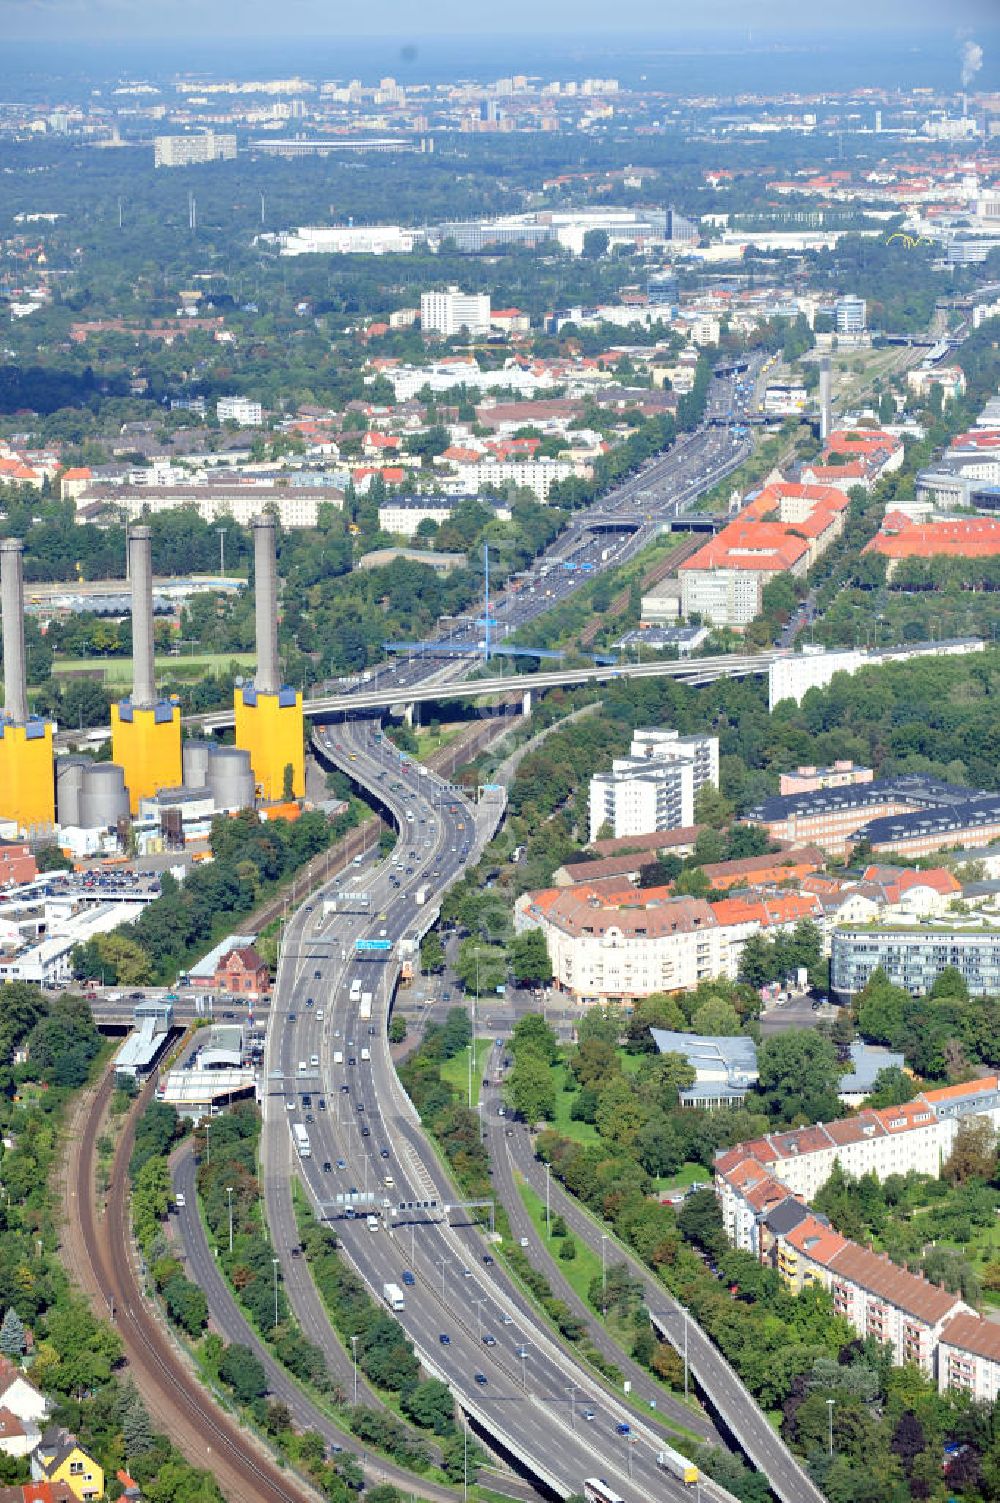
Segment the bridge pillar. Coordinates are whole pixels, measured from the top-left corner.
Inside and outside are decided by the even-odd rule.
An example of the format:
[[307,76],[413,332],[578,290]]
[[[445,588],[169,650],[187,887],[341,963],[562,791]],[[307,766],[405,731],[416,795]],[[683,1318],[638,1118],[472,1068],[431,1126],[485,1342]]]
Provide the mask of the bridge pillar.
[[529,689],[524,691],[522,698],[522,714],[529,718],[532,712],[533,698],[532,691]]
[[415,725],[420,726],[419,709],[419,705],[413,702],[406,704],[403,710],[403,721],[412,729]]

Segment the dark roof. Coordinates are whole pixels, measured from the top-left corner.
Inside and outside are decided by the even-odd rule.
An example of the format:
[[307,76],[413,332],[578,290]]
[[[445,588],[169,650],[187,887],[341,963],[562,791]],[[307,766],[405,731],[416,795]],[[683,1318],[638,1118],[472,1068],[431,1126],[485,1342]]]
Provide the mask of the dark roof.
[[769,1211],[763,1218],[764,1223],[775,1236],[784,1236],[811,1215],[808,1207],[794,1197],[790,1196]]
[[928,834],[973,829],[1000,823],[1000,794],[980,794],[943,807],[925,808],[909,813],[884,816],[870,821],[858,832],[859,838],[866,838],[874,845]]
[[770,798],[749,810],[745,817],[769,823],[782,820],[794,815],[817,815],[827,811],[850,809],[862,809],[891,801],[911,805],[916,810],[963,805],[974,799],[990,797],[969,788],[953,785],[919,774],[909,774],[863,784],[853,784]]

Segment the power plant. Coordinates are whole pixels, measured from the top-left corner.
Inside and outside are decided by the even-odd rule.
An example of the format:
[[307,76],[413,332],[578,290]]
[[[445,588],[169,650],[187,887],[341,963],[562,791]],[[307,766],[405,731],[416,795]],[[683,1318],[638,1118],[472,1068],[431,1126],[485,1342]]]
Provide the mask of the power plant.
[[111,705],[112,760],[121,766],[128,791],[130,812],[137,815],[141,799],[165,787],[177,786],[182,780],[181,719],[179,706],[156,696],[155,682],[151,548],[151,529],[146,525],[131,528],[127,540],[129,578],[131,582],[132,620],[133,686],[131,697]]
[[262,514],[253,520],[255,575],[255,616],[257,667],[253,684],[236,689],[234,699],[236,746],[248,752],[259,797],[269,803],[288,797],[302,798],[305,791],[304,725],[301,692],[281,683],[277,636],[277,585],[274,517]]
[[182,744],[180,707],[156,692],[153,623],[151,533],[149,526],[132,526],[127,537],[128,572],[131,589],[133,682],[131,695],[111,706],[112,762],[96,762],[87,756],[54,757],[54,723],[29,712],[25,669],[23,543],[14,539],[0,540],[0,606],[2,610],[5,703],[0,722],[0,821],[12,823],[25,835],[51,830],[56,821],[66,830],[121,830],[131,816],[150,825],[209,819],[212,815],[305,795],[304,725],[301,693],[282,684],[278,657],[275,522],[270,516],[259,516],[253,522],[256,581],[255,613],[258,660],[254,682],[235,689],[236,746],[193,740]]
[[2,611],[5,704],[0,727],[0,814],[27,833],[52,825],[55,821],[53,723],[28,713],[24,636],[23,573],[23,542],[15,539],[0,540],[0,604]]

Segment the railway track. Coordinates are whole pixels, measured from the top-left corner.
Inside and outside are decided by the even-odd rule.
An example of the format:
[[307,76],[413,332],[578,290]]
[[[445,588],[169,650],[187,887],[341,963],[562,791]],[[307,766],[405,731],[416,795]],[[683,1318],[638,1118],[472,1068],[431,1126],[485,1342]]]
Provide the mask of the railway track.
[[254,1451],[254,1443],[238,1424],[217,1408],[164,1334],[149,1307],[129,1255],[130,1244],[128,1170],[138,1114],[151,1096],[156,1077],[150,1078],[128,1122],[116,1152],[106,1215],[101,1222],[95,1211],[94,1162],[99,1124],[115,1083],[110,1071],[94,1100],[84,1128],[79,1157],[76,1191],[82,1234],[96,1281],[112,1310],[132,1374],[156,1422],[164,1428],[192,1464],[208,1468],[232,1503],[314,1503],[315,1493]]

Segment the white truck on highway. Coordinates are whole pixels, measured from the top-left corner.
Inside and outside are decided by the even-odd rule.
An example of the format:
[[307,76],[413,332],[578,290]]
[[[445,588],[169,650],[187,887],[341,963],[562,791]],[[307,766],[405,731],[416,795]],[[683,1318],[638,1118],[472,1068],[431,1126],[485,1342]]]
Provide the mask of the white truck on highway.
[[415,897],[415,901],[418,906],[422,906],[426,903],[428,894],[428,887],[425,883],[416,888]]
[[369,992],[365,992],[360,996],[359,1015],[359,1020],[370,1020],[372,1014],[373,994]]
[[361,997],[362,987],[360,979],[354,979],[351,984],[349,996],[351,1002],[355,1002],[359,1001]]
[[304,1125],[300,1123],[294,1123],[292,1129],[296,1147],[301,1159],[311,1158],[311,1146],[309,1136]]
[[397,1312],[405,1310],[405,1299],[401,1288],[394,1282],[383,1283],[383,1298],[390,1309]]
[[671,1448],[667,1447],[657,1451],[657,1463],[659,1467],[689,1486],[700,1483],[700,1475],[698,1467],[687,1457]]

